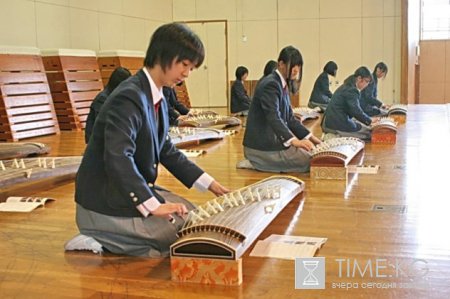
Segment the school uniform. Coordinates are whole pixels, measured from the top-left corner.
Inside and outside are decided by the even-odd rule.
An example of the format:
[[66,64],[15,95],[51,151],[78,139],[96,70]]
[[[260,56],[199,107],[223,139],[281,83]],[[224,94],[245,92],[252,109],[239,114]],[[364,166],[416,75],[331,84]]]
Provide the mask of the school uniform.
[[365,89],[361,93],[360,104],[362,109],[367,115],[372,116],[383,115],[387,113],[380,107],[384,104],[379,100],[377,98],[377,87],[378,79],[375,72],[373,75],[373,79]]
[[320,107],[322,111],[325,111],[329,103],[332,96],[332,93],[329,88],[329,78],[327,72],[322,72],[318,77],[315,82],[310,98],[308,104],[308,108],[313,108]]
[[305,139],[310,137],[311,133],[294,117],[290,102],[289,94],[286,82],[279,72],[276,71],[271,74],[261,79],[256,88],[250,107],[243,141],[245,158],[249,160],[253,167],[260,171],[279,172],[305,172],[309,171],[309,163],[311,156],[309,152],[290,145],[291,138]]
[[344,81],[344,83],[334,93],[328,106],[324,113],[324,117],[322,121],[322,128],[325,133],[330,133],[337,134],[344,137],[355,137],[363,139],[370,139],[371,135],[371,130],[369,126],[373,120],[360,108],[360,92],[357,88],[355,82],[356,79],[353,74]]
[[247,114],[247,112],[250,106],[251,101],[245,89],[242,81],[238,80],[236,80],[233,84],[231,88],[231,103],[230,107],[231,113],[239,113],[244,112],[242,113]]
[[108,250],[114,253],[143,256],[161,256],[168,255],[169,245],[177,239],[176,231],[184,223],[181,218],[174,216],[176,221],[175,225],[162,217],[152,216],[150,212],[166,201],[185,203],[190,210],[194,207],[189,202],[169,192],[161,191],[155,185],[160,163],[188,188],[195,186],[206,189],[213,179],[197,166],[186,158],[172,143],[168,133],[169,126],[166,100],[162,99],[154,102],[155,95],[163,96],[156,88],[148,73],[141,70],[136,74],[120,85],[111,94],[99,114],[76,177],[75,200],[77,204],[77,224],[82,234],[92,237]]
[[92,133],[93,128],[95,121],[97,117],[100,112],[100,110],[111,92],[111,90],[107,87],[103,90],[96,96],[91,104],[88,116],[86,120],[85,129],[85,143],[87,144],[89,141],[90,136]]
[[177,126],[178,124],[178,119],[180,115],[186,115],[188,114],[190,110],[181,103],[178,101],[175,90],[172,88],[167,87],[163,87],[163,93],[168,105],[169,123],[170,126]]

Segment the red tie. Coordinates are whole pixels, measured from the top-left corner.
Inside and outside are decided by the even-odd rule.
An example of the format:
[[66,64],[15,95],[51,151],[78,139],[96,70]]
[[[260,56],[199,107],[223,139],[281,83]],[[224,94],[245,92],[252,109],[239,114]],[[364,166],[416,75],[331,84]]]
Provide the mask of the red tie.
[[159,110],[161,102],[162,101],[158,101],[154,106],[155,113],[156,127],[159,135],[160,124],[159,123]]

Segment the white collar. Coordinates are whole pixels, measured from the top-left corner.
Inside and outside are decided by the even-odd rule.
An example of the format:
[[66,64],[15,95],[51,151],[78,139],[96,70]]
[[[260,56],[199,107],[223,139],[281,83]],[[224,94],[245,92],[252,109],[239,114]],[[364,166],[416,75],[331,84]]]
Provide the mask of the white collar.
[[149,73],[146,67],[144,67],[143,70],[146,76],[149,81],[151,89],[153,102],[153,105],[155,105],[160,102],[163,97],[163,95],[162,88],[158,89],[152,78]]
[[287,83],[286,82],[286,81],[281,74],[277,68],[275,71],[277,73],[281,80],[283,89],[286,88]]

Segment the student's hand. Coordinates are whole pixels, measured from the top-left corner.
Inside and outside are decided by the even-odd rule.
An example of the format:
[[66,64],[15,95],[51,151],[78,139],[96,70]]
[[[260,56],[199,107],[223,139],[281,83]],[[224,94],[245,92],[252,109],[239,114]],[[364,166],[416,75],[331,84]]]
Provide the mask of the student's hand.
[[320,139],[313,135],[310,135],[312,136],[308,139],[315,145],[320,144],[322,141]]
[[300,140],[296,138],[292,141],[291,145],[292,145],[298,148],[301,148],[307,151],[311,151],[314,147],[314,144],[309,140],[304,140],[306,139]]
[[215,194],[216,196],[220,196],[230,192],[230,190],[223,186],[221,184],[214,180],[210,185],[208,188],[208,190]]
[[190,116],[195,116],[199,114],[198,111],[199,110],[194,109],[190,109],[187,115]]
[[152,215],[163,217],[169,219],[167,220],[171,220],[172,218],[171,214],[176,214],[180,216],[184,216],[183,215],[188,213],[188,211],[185,205],[180,203],[171,203],[167,202],[163,204],[161,204],[156,210],[152,211]]
[[181,115],[176,119],[179,120],[184,120],[188,118],[189,117],[189,113],[188,115]]
[[313,111],[321,113],[319,112],[322,112],[322,108],[318,107],[316,107],[312,109]]
[[390,105],[384,104],[382,104],[381,108],[387,110],[390,108]]
[[379,117],[372,117],[372,119],[371,117],[372,121],[371,125],[374,125],[378,123],[378,121],[379,123],[381,118]]

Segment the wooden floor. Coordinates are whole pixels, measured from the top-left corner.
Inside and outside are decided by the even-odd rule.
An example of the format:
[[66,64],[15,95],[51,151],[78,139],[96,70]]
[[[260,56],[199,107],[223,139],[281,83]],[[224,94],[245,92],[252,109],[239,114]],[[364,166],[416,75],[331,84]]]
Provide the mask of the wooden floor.
[[[295,298],[450,298],[450,235],[447,230],[450,226],[450,203],[448,171],[450,167],[450,105],[424,106],[409,106],[407,123],[399,128],[396,146],[366,144],[364,164],[378,164],[381,168],[377,175],[360,174],[347,184],[342,181],[311,181],[308,174],[293,174],[306,182],[304,199],[295,199],[262,234],[261,239],[273,233],[282,234],[325,237],[329,239],[316,256],[326,257],[326,288],[322,290],[295,290],[294,285],[294,261],[249,257],[247,252],[243,259],[243,284],[238,287],[212,286],[173,283],[170,279],[169,259],[150,259],[108,255],[100,256],[85,252],[64,252],[63,244],[77,233],[74,217],[74,184],[70,183],[33,194],[40,196],[55,197],[57,201],[31,213],[22,214],[0,213],[0,298]],[[235,165],[242,157],[243,128],[239,134],[217,142],[205,143],[200,146],[208,151],[206,155],[195,159],[197,163],[224,185],[232,189],[243,187],[271,175],[267,173],[236,169]],[[84,149],[83,132],[63,132],[59,135],[32,139],[52,146],[51,155],[81,155]],[[187,190],[163,170],[158,183],[197,203],[201,203],[213,197],[210,193],[199,193],[194,190]],[[367,269],[362,278],[359,272],[352,276],[355,262],[363,269],[370,259],[373,272],[371,276]],[[373,205],[400,206],[398,210],[374,211]],[[314,126],[313,130],[320,136],[319,128]],[[341,274],[338,260],[343,260]],[[374,267],[377,260],[379,265],[377,274]],[[347,276],[347,263],[351,272]]]

